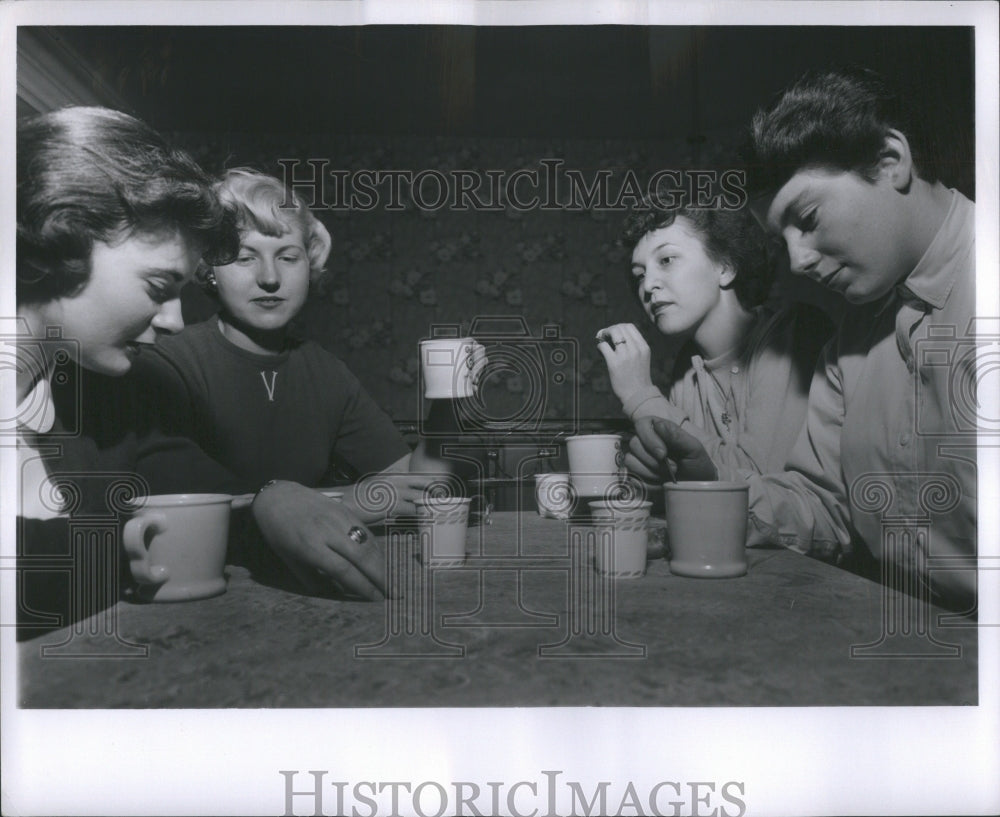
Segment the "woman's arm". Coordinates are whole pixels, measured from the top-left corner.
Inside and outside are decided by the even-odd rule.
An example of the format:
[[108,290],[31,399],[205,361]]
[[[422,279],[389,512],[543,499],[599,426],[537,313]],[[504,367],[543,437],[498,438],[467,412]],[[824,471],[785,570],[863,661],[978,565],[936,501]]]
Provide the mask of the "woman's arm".
[[769,473],[781,470],[806,416],[810,381],[823,345],[832,333],[832,325],[816,308],[798,305],[773,315],[748,338],[749,359],[745,376],[746,401],[736,434],[722,434],[725,417],[715,415],[710,404],[702,423],[695,423],[684,407],[704,404],[702,390],[709,386],[698,379],[708,377],[707,373],[690,370],[671,388],[670,397],[650,397],[635,407],[629,417],[635,422],[642,417],[657,417],[668,420],[699,442],[718,469],[720,479],[744,480],[755,474]]

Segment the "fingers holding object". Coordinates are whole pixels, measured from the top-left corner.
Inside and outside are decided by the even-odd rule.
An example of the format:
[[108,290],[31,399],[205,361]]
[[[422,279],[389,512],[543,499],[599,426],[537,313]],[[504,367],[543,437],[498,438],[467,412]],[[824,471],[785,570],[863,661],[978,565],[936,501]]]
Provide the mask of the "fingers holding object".
[[626,327],[631,326],[628,324],[616,324],[600,330],[596,333],[595,341],[600,349],[603,343],[613,349],[627,344],[628,338]]

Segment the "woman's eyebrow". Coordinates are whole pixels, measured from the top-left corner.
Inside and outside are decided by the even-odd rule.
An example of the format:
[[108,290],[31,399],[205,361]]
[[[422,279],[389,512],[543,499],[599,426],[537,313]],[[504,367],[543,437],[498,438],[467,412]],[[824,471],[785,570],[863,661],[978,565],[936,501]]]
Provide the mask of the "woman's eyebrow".
[[670,241],[665,241],[660,244],[654,247],[652,252],[655,252],[667,247],[676,248],[680,246]]

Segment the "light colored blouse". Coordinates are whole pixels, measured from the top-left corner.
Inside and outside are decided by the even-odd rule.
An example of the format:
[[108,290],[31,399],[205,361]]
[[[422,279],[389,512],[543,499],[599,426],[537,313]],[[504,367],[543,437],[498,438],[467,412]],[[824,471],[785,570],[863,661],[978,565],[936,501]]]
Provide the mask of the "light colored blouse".
[[625,400],[622,408],[633,422],[647,415],[671,420],[702,443],[718,470],[720,480],[746,480],[750,475],[781,471],[806,416],[809,387],[818,356],[833,330],[829,320],[815,307],[798,304],[779,310],[759,306],[752,326],[739,346],[709,361],[695,354],[665,396],[655,386],[637,391]]
[[58,497],[53,491],[50,484],[44,458],[54,453],[51,447],[45,448],[43,435],[52,430],[55,420],[55,411],[50,383],[51,371],[39,378],[25,397],[17,406],[17,451],[21,493],[18,515],[30,519],[50,519],[60,516]]

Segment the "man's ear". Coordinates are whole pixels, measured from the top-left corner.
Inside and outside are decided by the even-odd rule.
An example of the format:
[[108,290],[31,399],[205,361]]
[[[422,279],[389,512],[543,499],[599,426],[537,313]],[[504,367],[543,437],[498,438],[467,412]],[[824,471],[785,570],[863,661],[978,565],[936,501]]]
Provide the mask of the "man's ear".
[[901,192],[906,192],[916,174],[908,141],[903,133],[895,129],[890,129],[886,134],[881,152],[879,156],[878,169],[880,177],[887,179],[895,189]]

